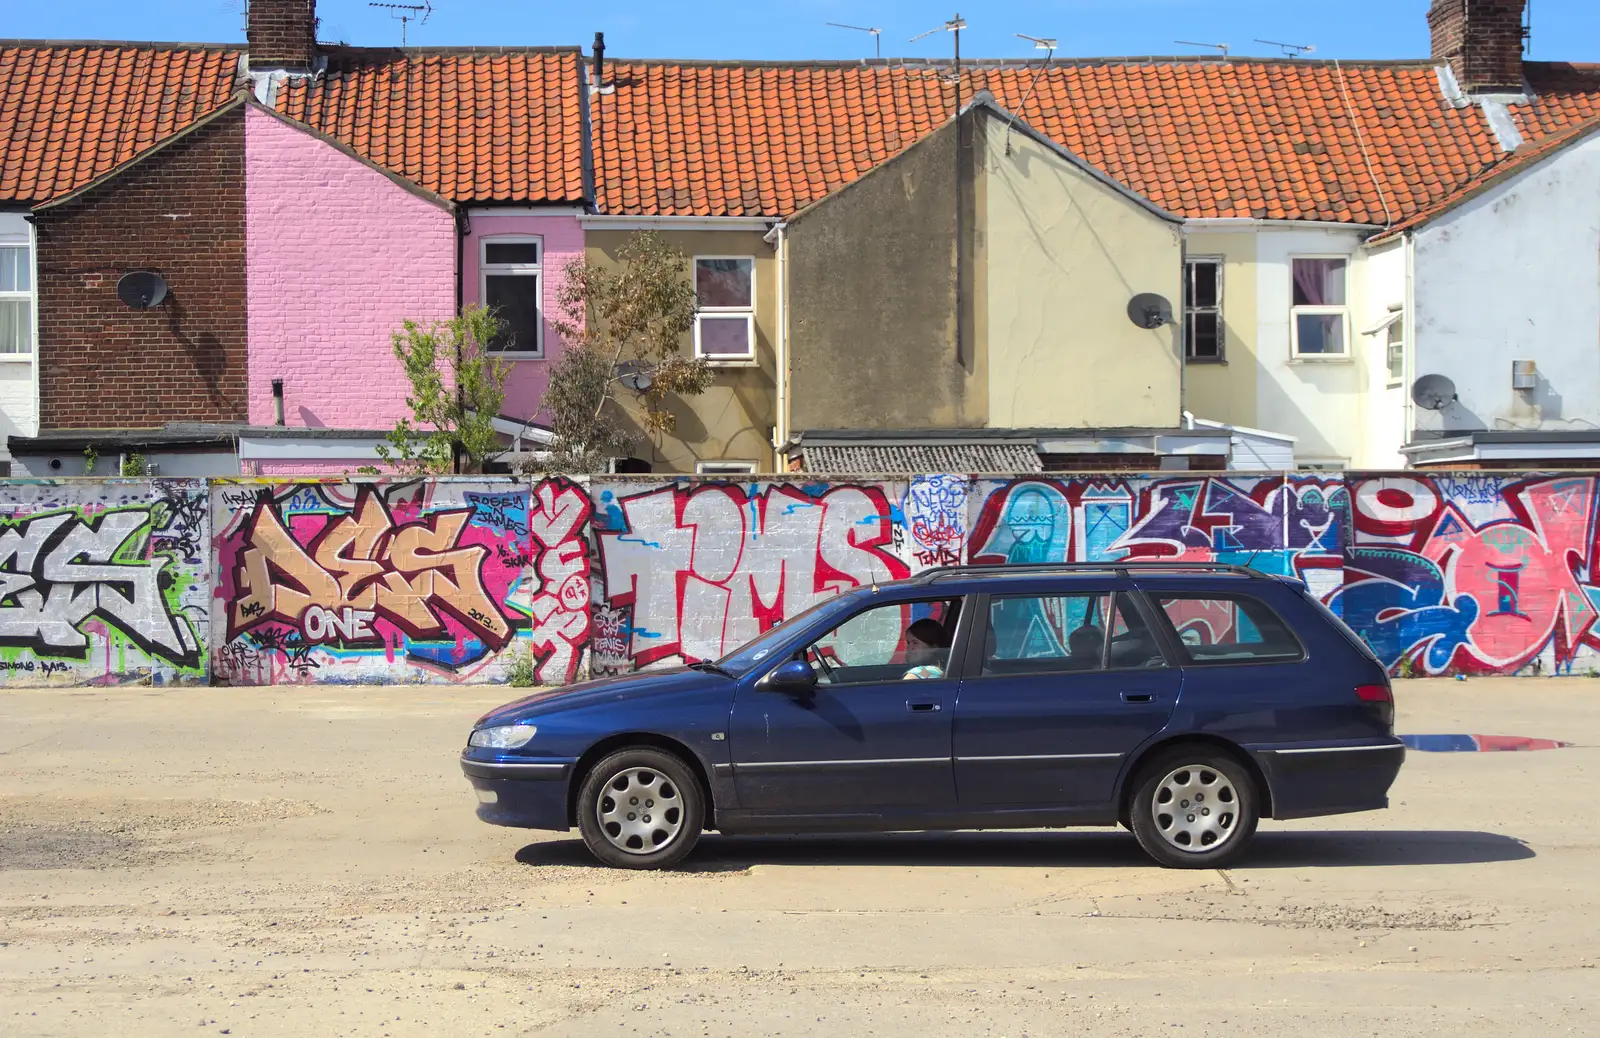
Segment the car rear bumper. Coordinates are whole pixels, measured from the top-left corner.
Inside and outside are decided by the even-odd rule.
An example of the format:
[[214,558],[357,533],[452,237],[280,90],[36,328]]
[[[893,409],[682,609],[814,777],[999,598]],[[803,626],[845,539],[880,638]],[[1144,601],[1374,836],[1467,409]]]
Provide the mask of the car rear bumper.
[[524,761],[518,760],[482,760],[463,755],[460,762],[463,773],[473,787],[478,799],[477,814],[481,820],[493,824],[512,827],[564,831],[569,829],[567,806],[568,782],[574,761],[567,760]]
[[1388,792],[1404,761],[1406,750],[1398,738],[1352,743],[1248,748],[1265,776],[1271,790],[1272,818],[1290,819],[1382,809],[1388,807]]

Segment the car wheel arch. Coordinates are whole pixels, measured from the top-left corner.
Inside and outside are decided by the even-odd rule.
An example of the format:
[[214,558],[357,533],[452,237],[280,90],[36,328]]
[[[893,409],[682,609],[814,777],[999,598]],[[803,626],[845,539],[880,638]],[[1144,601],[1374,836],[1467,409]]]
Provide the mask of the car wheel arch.
[[712,828],[715,817],[716,801],[706,766],[698,754],[680,740],[650,732],[631,732],[608,736],[588,748],[573,766],[567,792],[567,819],[569,827],[577,826],[577,801],[584,780],[594,766],[607,756],[621,749],[638,746],[655,748],[678,756],[695,776],[706,802],[706,828]]
[[1236,743],[1216,735],[1204,733],[1169,734],[1140,749],[1132,758],[1120,777],[1117,792],[1118,819],[1126,828],[1130,823],[1131,795],[1138,776],[1148,760],[1158,753],[1177,745],[1202,745],[1221,750],[1236,758],[1252,777],[1261,803],[1260,818],[1273,818],[1273,795],[1268,777],[1252,756]]

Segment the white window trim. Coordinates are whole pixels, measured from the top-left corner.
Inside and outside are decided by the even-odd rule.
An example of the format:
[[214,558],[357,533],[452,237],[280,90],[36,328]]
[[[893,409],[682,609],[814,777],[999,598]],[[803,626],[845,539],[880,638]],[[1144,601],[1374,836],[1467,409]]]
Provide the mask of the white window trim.
[[[543,261],[546,257],[544,237],[539,235],[495,234],[479,238],[478,260],[479,272],[479,302],[487,307],[487,280],[492,274],[535,278],[539,295],[541,319],[536,334],[536,348],[532,350],[523,349],[492,352],[491,356],[512,359],[543,359],[545,355],[544,343],[545,305],[544,295],[546,284],[544,277]],[[539,264],[491,264],[486,261],[487,247],[491,244],[537,244],[539,248]]]
[[729,475],[754,474],[758,471],[757,463],[753,461],[722,460],[717,461],[697,461],[695,470],[697,475]]
[[[1290,297],[1289,315],[1291,359],[1298,362],[1321,363],[1349,363],[1354,359],[1351,347],[1351,319],[1350,314],[1351,284],[1354,262],[1353,255],[1338,253],[1306,253],[1289,256],[1288,273]],[[1346,303],[1338,306],[1294,306],[1294,263],[1298,260],[1340,260],[1344,262]],[[1340,353],[1301,353],[1299,346],[1297,317],[1301,315],[1337,315],[1342,317],[1343,349]]]
[[[751,301],[748,307],[720,307],[698,306],[694,328],[694,349],[696,358],[705,360],[712,366],[747,367],[757,364],[756,347],[756,331],[754,321],[757,289],[756,282],[756,264],[754,255],[721,255],[705,254],[692,257],[691,275],[697,293],[698,263],[703,260],[728,260],[749,261],[751,268]],[[749,353],[741,355],[703,353],[701,347],[701,325],[700,318],[702,314],[726,318],[742,314],[746,316]]]
[[11,301],[21,300],[29,303],[30,351],[26,353],[0,353],[0,363],[33,363],[38,350],[38,317],[36,261],[30,240],[22,237],[0,236],[0,248],[22,248],[27,266],[30,287],[26,292],[0,291],[0,300]]
[[[1225,364],[1227,356],[1226,332],[1223,311],[1225,302],[1224,285],[1226,258],[1220,255],[1185,256],[1184,267],[1184,357],[1185,363]],[[1210,313],[1214,311],[1217,316],[1217,354],[1213,357],[1190,356],[1189,350],[1192,315],[1198,313]],[[1192,266],[1199,263],[1208,263],[1216,266],[1216,306],[1201,307],[1193,306]]]

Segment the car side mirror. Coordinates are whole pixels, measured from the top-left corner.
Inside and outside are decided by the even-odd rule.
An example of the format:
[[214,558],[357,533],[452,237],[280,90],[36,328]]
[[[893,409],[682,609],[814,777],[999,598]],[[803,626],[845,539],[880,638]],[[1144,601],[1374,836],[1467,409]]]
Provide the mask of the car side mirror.
[[764,682],[766,688],[802,697],[814,694],[816,683],[816,676],[809,664],[801,660],[792,660],[782,664],[768,674]]

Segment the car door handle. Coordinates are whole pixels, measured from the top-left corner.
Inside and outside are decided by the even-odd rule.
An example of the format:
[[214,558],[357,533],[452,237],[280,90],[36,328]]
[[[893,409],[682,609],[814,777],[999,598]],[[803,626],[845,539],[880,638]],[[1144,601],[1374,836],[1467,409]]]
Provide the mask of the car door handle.
[[936,701],[908,701],[907,706],[909,711],[914,712],[939,712],[942,708],[941,702]]
[[1152,693],[1145,693],[1123,692],[1121,695],[1122,700],[1127,703],[1147,703],[1152,702],[1154,697]]

